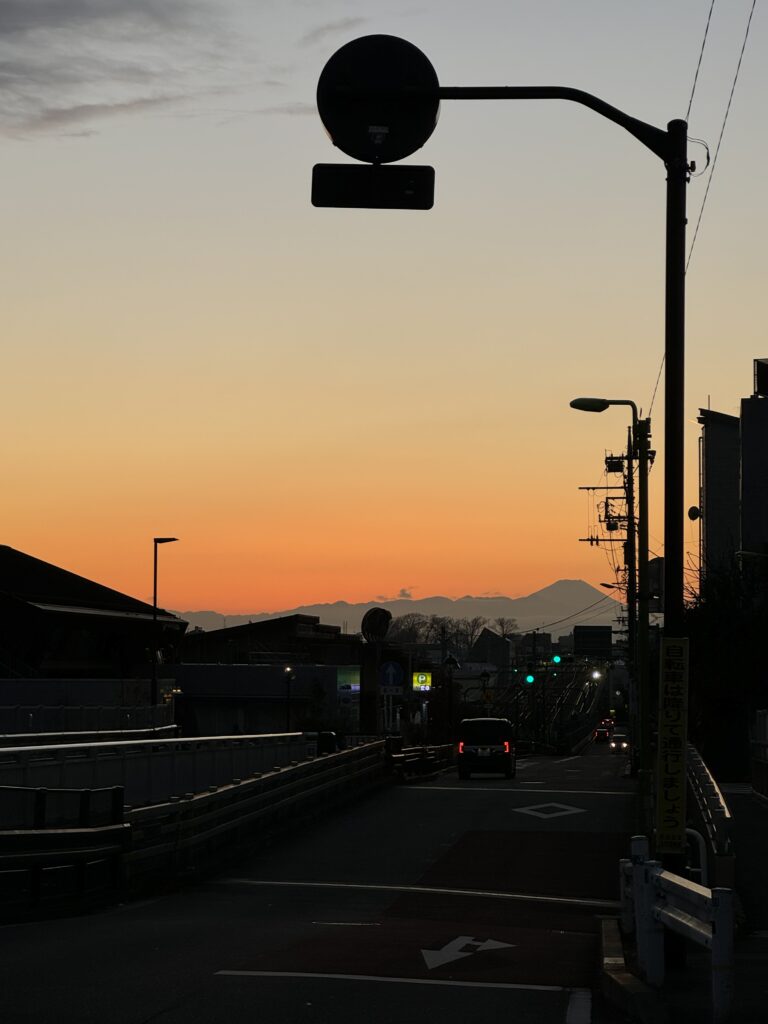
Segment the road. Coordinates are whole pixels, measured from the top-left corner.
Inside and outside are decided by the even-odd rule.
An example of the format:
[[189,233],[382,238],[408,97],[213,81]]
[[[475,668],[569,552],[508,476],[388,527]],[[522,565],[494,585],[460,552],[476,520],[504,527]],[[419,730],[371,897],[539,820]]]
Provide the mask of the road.
[[453,771],[431,781],[390,787],[275,845],[257,850],[234,870],[166,895],[83,917],[5,926],[0,931],[4,1024],[225,1024],[257,1018],[260,1024],[408,1024],[433,1020],[454,1024],[503,1018],[522,1024],[597,1024],[621,1020],[596,995],[600,915],[617,913],[618,862],[634,829],[635,784],[624,775],[624,760],[595,745],[582,756],[520,759],[516,780],[481,775],[460,783]]

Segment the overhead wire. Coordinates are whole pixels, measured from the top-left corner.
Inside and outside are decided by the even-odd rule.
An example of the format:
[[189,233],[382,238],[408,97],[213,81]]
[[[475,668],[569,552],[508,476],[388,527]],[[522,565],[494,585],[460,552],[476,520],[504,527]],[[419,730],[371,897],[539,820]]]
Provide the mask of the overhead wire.
[[[686,275],[690,264],[713,176],[725,128],[742,62],[757,0],[753,0],[737,65],[721,130],[702,202],[687,259],[685,269]],[[715,0],[712,0],[708,14],[706,24],[696,68],[685,121],[689,121],[692,106],[713,11]],[[649,408],[649,417],[652,410],[665,361],[665,352],[662,357]],[[709,166],[709,151],[707,146],[707,166]]]
[[582,609],[577,611],[562,619],[537,626],[532,632],[536,632],[540,630],[546,629],[552,626],[559,625],[579,616],[597,606],[605,602],[614,599],[607,595],[600,598],[596,601]]
[[687,123],[690,119],[690,115],[703,56],[712,15],[713,10],[716,0],[712,0],[708,14],[703,38],[695,73],[688,106],[685,120]]
[[750,10],[744,37],[726,109],[714,155],[704,195],[697,220],[685,268],[686,274],[689,268],[694,248],[698,235],[703,214],[707,201],[717,162],[720,149],[743,59],[757,0],[753,0]]

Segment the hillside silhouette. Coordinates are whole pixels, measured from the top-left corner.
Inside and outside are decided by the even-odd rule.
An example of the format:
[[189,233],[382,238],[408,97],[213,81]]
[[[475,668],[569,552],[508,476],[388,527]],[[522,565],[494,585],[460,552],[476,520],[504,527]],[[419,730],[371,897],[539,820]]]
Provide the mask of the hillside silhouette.
[[482,616],[490,620],[502,617],[515,618],[520,632],[541,628],[556,635],[569,633],[576,624],[612,624],[620,610],[620,604],[604,591],[593,587],[582,580],[560,580],[540,590],[521,598],[510,598],[502,595],[485,597],[468,595],[455,599],[439,596],[418,599],[404,598],[356,603],[342,601],[301,606],[274,612],[264,612],[241,615],[227,615],[214,611],[180,611],[176,613],[193,627],[211,630],[288,615],[301,614],[317,616],[323,623],[341,627],[352,633],[358,632],[364,615],[371,607],[385,607],[396,617],[409,613],[466,618]]

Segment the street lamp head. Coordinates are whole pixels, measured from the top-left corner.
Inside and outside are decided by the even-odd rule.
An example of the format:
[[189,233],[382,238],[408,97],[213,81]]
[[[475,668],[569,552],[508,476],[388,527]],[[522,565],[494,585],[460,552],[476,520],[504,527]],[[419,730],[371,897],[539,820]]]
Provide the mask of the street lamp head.
[[153,541],[155,545],[169,543],[174,542],[179,540],[175,537],[154,537]]
[[570,402],[570,407],[580,411],[600,413],[606,411],[609,407],[611,403],[607,400],[602,398],[586,397],[581,397],[575,399]]

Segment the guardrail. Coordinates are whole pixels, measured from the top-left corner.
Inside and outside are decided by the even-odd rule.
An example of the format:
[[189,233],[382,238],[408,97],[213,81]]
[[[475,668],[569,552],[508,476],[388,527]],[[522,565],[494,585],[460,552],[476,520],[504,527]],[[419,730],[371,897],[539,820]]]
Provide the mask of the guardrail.
[[117,785],[124,787],[126,803],[134,806],[162,802],[175,795],[200,792],[237,778],[246,778],[252,774],[303,760],[316,752],[317,739],[297,733],[218,737],[129,740],[0,748],[0,784],[27,787],[98,789]]
[[621,927],[626,934],[634,933],[638,967],[641,975],[649,985],[660,987],[664,981],[664,932],[668,929],[709,950],[711,955],[711,1000],[713,1024],[723,1024],[728,1020],[733,1000],[734,978],[734,894],[731,888],[708,888],[665,870],[659,861],[649,860],[649,842],[646,836],[633,836],[631,842],[631,859],[620,861],[620,887],[622,907]]
[[332,808],[385,782],[387,777],[383,740],[307,760],[301,764],[256,773],[250,778],[236,779],[207,793],[191,794],[157,806],[128,810],[125,816],[133,831],[133,846],[126,858],[127,886],[134,891],[169,876],[197,874],[243,856],[257,845],[260,849],[275,834],[322,815]]
[[0,830],[22,830],[52,828],[84,828],[117,824],[123,821],[124,792],[121,786],[98,789],[52,789],[0,786]]
[[390,737],[386,742],[387,755],[390,768],[397,781],[406,781],[410,778],[415,778],[433,775],[443,769],[448,767],[455,762],[455,750],[453,744],[446,744],[430,746],[417,746],[404,748],[396,742],[400,737]]
[[732,817],[723,795],[701,756],[692,744],[687,744],[687,776],[689,791],[693,794],[696,823],[700,828],[706,855],[701,862],[701,880],[704,885],[717,884],[733,888],[735,865],[732,844]]
[[86,896],[120,888],[122,881],[122,858],[130,840],[130,827],[123,822],[123,793],[120,787],[101,790],[31,790],[18,787],[0,787],[0,880],[11,885],[2,885],[4,909],[37,908],[46,895],[56,898],[73,894],[80,902]]
[[123,808],[121,788],[92,791],[28,789],[21,787],[0,787],[0,813],[7,828],[0,832],[0,913],[11,918],[63,904],[81,909],[87,900],[102,900],[126,889],[135,894],[163,879],[203,872],[244,854],[278,832],[324,814],[327,810],[388,780],[383,741],[378,740],[316,757],[308,752],[302,762],[253,770],[247,775],[230,774],[199,792],[187,792],[151,806]]

